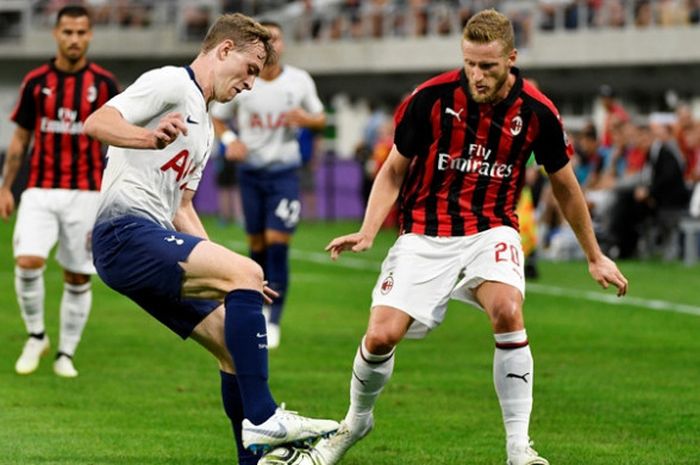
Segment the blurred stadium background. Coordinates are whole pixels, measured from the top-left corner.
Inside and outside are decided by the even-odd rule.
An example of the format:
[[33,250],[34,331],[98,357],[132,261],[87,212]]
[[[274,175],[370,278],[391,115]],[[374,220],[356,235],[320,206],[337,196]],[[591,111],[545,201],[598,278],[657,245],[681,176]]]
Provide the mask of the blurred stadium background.
[[[363,328],[375,271],[394,234],[390,223],[369,255],[341,267],[329,267],[320,251],[333,234],[352,231],[361,217],[365,192],[388,146],[392,108],[417,84],[437,73],[460,66],[460,31],[471,13],[492,6],[508,14],[514,22],[519,50],[518,66],[555,102],[577,147],[582,185],[592,190],[614,191],[621,175],[600,186],[591,172],[602,172],[613,151],[622,150],[624,158],[639,151],[641,132],[650,125],[653,139],[665,142],[678,154],[689,192],[700,179],[700,0],[304,0],[94,0],[83,2],[93,9],[96,33],[87,56],[113,72],[124,87],[147,69],[167,64],[186,64],[192,59],[209,24],[220,12],[237,11],[282,22],[288,44],[284,60],[311,72],[331,119],[326,131],[307,143],[313,156],[306,167],[304,219],[295,247],[287,328],[281,349],[271,355],[274,391],[304,413],[339,417],[344,412],[351,357]],[[697,294],[700,219],[691,217],[687,203],[673,206],[633,226],[639,246],[624,252],[606,237],[606,211],[595,218],[607,251],[629,257],[620,267],[631,279],[631,297],[619,305],[609,302],[587,277],[584,263],[566,261],[580,256],[565,228],[547,208],[545,179],[530,185],[538,204],[540,257],[555,259],[540,264],[540,280],[530,283],[526,314],[540,371],[532,429],[539,448],[555,464],[700,464],[700,404],[698,363],[700,324]],[[14,376],[12,366],[25,336],[12,289],[11,222],[0,228],[0,464],[227,464],[233,451],[220,407],[213,363],[197,351],[179,343],[123,298],[97,285],[93,312],[76,363],[82,375],[73,383],[55,379],[47,362],[29,379]],[[476,312],[458,312],[423,344],[406,343],[395,377],[380,404],[379,431],[348,456],[347,464],[493,464],[501,460],[501,427],[490,379],[491,342],[485,319]],[[0,0],[0,154],[6,149],[14,127],[9,119],[23,75],[55,54],[51,33],[55,12],[67,2],[56,0]],[[215,220],[219,212],[215,156],[196,199],[216,240],[244,252],[240,226]],[[47,274],[47,329],[55,330],[60,278],[52,260]],[[611,121],[603,97],[612,98],[629,117]],[[621,172],[641,171],[646,162],[632,156]],[[583,144],[593,127],[596,136],[593,150]],[[612,142],[602,143],[606,131],[612,132]]]

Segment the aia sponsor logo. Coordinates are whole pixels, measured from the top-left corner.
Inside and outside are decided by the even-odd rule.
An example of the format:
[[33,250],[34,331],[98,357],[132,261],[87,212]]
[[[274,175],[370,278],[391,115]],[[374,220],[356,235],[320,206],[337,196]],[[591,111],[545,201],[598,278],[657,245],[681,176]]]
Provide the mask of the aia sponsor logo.
[[384,295],[388,294],[393,288],[394,286],[394,280],[392,274],[388,274],[390,275],[386,278],[385,278],[380,287],[380,292]]
[[[196,167],[194,166],[193,159],[190,158],[190,154],[188,150],[182,150],[160,167],[160,170],[164,172],[170,171],[174,171],[176,175],[175,181],[179,183],[184,178],[194,172]],[[187,179],[185,182],[179,186],[182,191],[187,187]]]

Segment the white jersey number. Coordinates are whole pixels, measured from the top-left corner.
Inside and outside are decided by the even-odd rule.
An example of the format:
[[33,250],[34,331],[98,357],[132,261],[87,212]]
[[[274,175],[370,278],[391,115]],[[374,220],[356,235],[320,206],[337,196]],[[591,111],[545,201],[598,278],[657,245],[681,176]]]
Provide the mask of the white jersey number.
[[279,203],[275,210],[275,215],[283,221],[286,227],[293,227],[298,223],[301,209],[301,205],[299,200],[291,200],[284,198]]

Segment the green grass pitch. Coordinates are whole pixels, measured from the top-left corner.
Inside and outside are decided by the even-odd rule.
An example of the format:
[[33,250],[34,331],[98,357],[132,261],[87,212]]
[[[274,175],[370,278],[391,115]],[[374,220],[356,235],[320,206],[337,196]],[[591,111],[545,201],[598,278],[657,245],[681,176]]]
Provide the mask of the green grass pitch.
[[[534,411],[530,428],[535,447],[555,465],[698,465],[700,459],[700,268],[656,262],[620,264],[631,283],[629,298],[611,303],[599,300],[604,294],[588,276],[584,262],[541,264],[542,277],[530,288],[524,310],[536,367]],[[26,338],[13,291],[12,223],[0,223],[0,465],[166,465],[230,465],[235,463],[230,427],[220,405],[218,372],[215,360],[193,342],[182,342],[136,306],[95,279],[93,311],[74,361],[81,375],[73,380],[59,379],[51,371],[51,358],[44,359],[37,373],[21,378],[12,367]],[[460,303],[453,303],[444,324],[423,341],[404,341],[399,348],[394,376],[377,404],[375,431],[349,452],[344,465],[489,465],[505,463],[502,422],[490,375],[494,342],[485,315]],[[339,419],[345,413],[352,357],[366,324],[370,293],[382,258],[393,240],[392,232],[382,232],[371,251],[360,255],[346,255],[336,264],[323,255],[323,247],[333,236],[354,231],[356,223],[302,223],[293,246],[292,282],[280,349],[271,353],[271,384],[277,401],[305,414]],[[61,283],[60,271],[52,258],[46,273],[46,327],[55,350]],[[215,220],[206,221],[212,238],[239,251],[245,250],[241,228],[219,226]]]

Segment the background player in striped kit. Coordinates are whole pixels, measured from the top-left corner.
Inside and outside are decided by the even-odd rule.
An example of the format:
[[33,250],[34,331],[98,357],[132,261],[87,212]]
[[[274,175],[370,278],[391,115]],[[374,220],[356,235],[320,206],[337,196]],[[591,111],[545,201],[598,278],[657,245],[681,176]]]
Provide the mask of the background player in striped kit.
[[[317,94],[314,82],[307,72],[289,65],[282,65],[279,58],[265,66],[254,88],[230,103],[212,107],[218,135],[225,146],[227,159],[239,160],[239,178],[246,229],[251,257],[262,266],[270,285],[279,295],[270,306],[268,318],[268,342],[270,348],[278,347],[280,340],[280,322],[289,282],[289,243],[299,220],[301,211],[299,177],[298,171],[302,163],[301,152],[296,138],[297,128],[323,129],[326,120],[323,106]],[[281,26],[277,23],[261,21],[272,35],[272,44],[279,57],[283,52],[284,44]],[[234,116],[238,135],[226,128],[225,121]]]
[[463,300],[485,311],[491,322],[495,340],[493,377],[506,431],[506,449],[509,465],[549,465],[530,445],[529,423],[532,406],[533,362],[522,312],[525,285],[522,254],[515,207],[523,185],[526,163],[532,151],[548,173],[556,198],[584,250],[591,276],[604,287],[616,286],[620,295],[625,295],[628,283],[613,261],[603,255],[593,233],[589,212],[568,158],[572,155],[557,111],[551,101],[521,77],[517,68],[512,26],[507,17],[493,10],[485,10],[472,17],[465,27],[462,43],[464,67],[442,74],[420,85],[396,112],[395,144],[373,187],[361,231],[334,239],[327,248],[335,260],[342,251],[359,252],[370,248],[378,230],[397,197],[400,205],[401,233],[384,262],[372,296],[372,310],[368,328],[355,357],[351,381],[349,410],[337,434],[322,441],[313,449],[324,465],[336,464],[348,448],[368,433],[373,425],[373,407],[381,391],[392,375],[395,346],[405,337],[422,337],[443,321],[449,299]]
[[28,185],[21,198],[13,238],[15,262],[15,287],[21,312],[29,337],[15,366],[18,374],[29,374],[36,370],[41,356],[49,351],[49,339],[45,332],[44,317],[44,287],[43,274],[50,249],[58,242],[57,259],[64,271],[64,290],[60,309],[61,321],[60,336],[54,370],[59,376],[72,377],[79,375],[71,362],[90,312],[92,297],[90,275],[95,274],[90,248],[90,238],[104,166],[101,144],[83,133],[83,124],[89,115],[117,93],[117,85],[112,74],[87,60],[86,54],[92,33],[88,12],[83,6],[66,6],[58,12],[53,34],[57,44],[57,56],[48,63],[28,73],[23,82],[18,103],[11,117],[17,125],[9,146],[3,172],[3,183],[0,189],[0,217],[7,219],[14,211],[14,199],[10,189],[20,168],[22,159],[33,138]]

